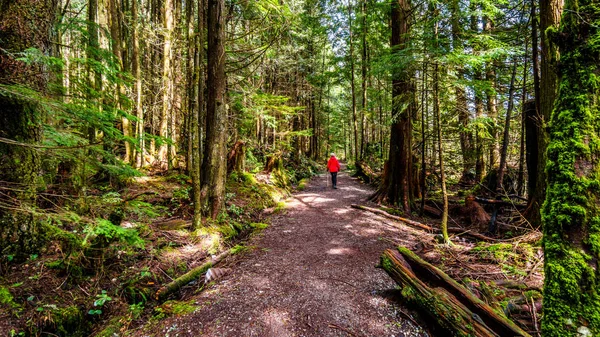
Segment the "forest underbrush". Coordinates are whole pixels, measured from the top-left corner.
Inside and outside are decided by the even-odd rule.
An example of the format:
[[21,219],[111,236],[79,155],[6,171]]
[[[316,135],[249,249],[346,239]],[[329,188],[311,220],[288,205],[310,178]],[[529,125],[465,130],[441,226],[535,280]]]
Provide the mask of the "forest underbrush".
[[[95,186],[85,197],[78,197],[45,209],[44,213],[36,214],[43,229],[45,241],[39,254],[31,255],[24,259],[9,255],[0,262],[0,328],[8,336],[116,336],[137,326],[189,311],[192,304],[186,302],[186,297],[205,288],[205,270],[172,292],[159,296],[160,289],[223,252],[233,255],[252,249],[243,243],[268,225],[272,214],[283,211],[292,187],[315,173],[316,164],[307,162],[295,169],[281,167],[270,172],[255,169],[253,173],[234,171],[228,175],[225,199],[225,210],[215,219],[203,217],[200,228],[192,227],[191,178],[180,173],[149,170],[119,186],[108,184]],[[219,264],[221,271],[227,269]]]
[[[470,291],[477,298],[490,306],[499,315],[515,322],[519,327],[533,336],[540,336],[544,256],[541,243],[542,234],[540,229],[532,227],[522,215],[526,210],[525,199],[516,196],[515,186],[517,179],[510,169],[504,180],[503,187],[506,195],[500,200],[492,197],[495,186],[490,186],[487,182],[496,181],[493,171],[481,184],[464,185],[457,182],[449,186],[449,209],[448,228],[451,244],[444,244],[440,229],[442,210],[441,192],[435,184],[430,184],[423,205],[420,198],[415,197],[413,212],[408,214],[393,206],[382,204],[376,209],[357,205],[364,210],[370,210],[411,227],[418,240],[406,248],[447,275]],[[423,315],[440,315],[434,311],[430,302],[425,302],[401,285],[406,300],[413,303]],[[365,177],[364,172],[373,172],[372,177],[378,177],[377,172],[360,162],[356,169]],[[397,244],[401,246],[401,238],[385,238]],[[431,278],[426,276],[421,280],[425,283],[431,282]],[[379,179],[371,178],[373,182],[379,183]],[[450,312],[457,308],[450,305]]]

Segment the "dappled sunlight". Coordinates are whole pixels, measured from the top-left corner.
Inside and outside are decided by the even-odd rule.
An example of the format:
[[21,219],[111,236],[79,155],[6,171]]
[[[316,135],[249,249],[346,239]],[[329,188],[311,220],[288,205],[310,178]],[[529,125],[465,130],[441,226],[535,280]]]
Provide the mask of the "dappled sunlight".
[[290,316],[288,312],[283,311],[273,308],[271,308],[263,312],[261,319],[263,323],[267,326],[268,330],[275,335],[284,337],[287,336],[293,336],[293,334],[287,329],[291,328],[290,323]]
[[178,261],[189,257],[198,254],[204,255],[204,248],[202,244],[188,244],[178,248],[174,249],[167,249],[163,251],[161,255],[161,259],[165,261]]
[[347,208],[343,209],[337,209],[333,211],[336,214],[341,215],[349,213],[351,210]]
[[356,254],[356,251],[354,249],[348,248],[332,248],[327,251],[327,254],[334,255],[351,255]]

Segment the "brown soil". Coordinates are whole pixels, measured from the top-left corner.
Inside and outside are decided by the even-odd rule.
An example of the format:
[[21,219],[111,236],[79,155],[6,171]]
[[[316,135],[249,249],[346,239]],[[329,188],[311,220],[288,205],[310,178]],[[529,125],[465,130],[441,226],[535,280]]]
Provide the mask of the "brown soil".
[[247,243],[254,249],[233,261],[225,262],[231,272],[191,298],[198,307],[193,313],[161,320],[137,331],[136,336],[380,336],[425,336],[423,329],[413,323],[401,306],[395,283],[380,269],[375,268],[384,249],[393,247],[393,241],[411,245],[416,233],[408,227],[402,231],[386,225],[383,218],[350,208],[351,203],[362,203],[373,191],[342,172],[338,177],[338,190],[327,188],[325,175],[314,178],[305,190],[294,195],[288,202],[285,213],[274,216],[272,225]]

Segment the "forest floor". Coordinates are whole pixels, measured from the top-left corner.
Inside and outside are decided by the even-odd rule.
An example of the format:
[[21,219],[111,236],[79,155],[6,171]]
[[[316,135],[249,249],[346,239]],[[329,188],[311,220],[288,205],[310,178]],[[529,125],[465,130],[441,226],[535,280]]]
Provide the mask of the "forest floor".
[[237,255],[218,267],[228,271],[226,275],[210,284],[200,293],[185,300],[196,308],[187,314],[172,316],[157,322],[152,322],[133,333],[137,336],[391,336],[426,336],[426,332],[409,316],[399,301],[397,286],[383,270],[375,268],[383,251],[394,246],[393,241],[412,245],[416,239],[410,226],[403,230],[386,225],[386,220],[379,216],[350,208],[351,203],[362,203],[373,191],[366,185],[342,172],[339,176],[337,191],[326,186],[326,175],[321,175],[313,178],[305,189],[288,200],[285,213],[274,216],[272,225],[246,243],[252,249],[245,254]]

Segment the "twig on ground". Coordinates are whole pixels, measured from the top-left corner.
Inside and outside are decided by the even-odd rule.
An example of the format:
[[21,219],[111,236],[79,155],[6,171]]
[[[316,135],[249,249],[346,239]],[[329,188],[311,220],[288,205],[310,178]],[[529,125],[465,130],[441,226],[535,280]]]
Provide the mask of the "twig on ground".
[[358,336],[355,333],[348,329],[332,323],[330,323],[329,326],[330,328],[337,329],[343,331],[352,336]]
[[421,325],[416,322],[410,315],[402,310],[398,310],[399,312],[400,313],[412,323],[416,326],[420,327]]

